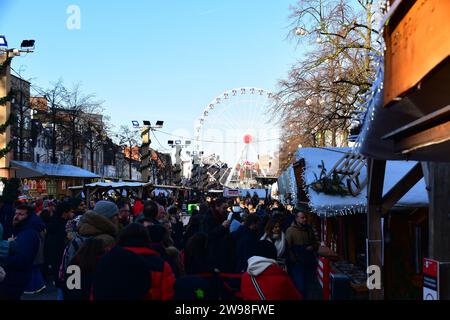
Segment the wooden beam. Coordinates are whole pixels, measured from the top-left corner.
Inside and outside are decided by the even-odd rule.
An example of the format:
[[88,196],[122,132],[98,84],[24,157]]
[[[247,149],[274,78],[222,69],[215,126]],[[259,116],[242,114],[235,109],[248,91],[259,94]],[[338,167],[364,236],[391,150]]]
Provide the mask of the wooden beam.
[[384,277],[382,253],[382,233],[381,224],[382,210],[381,208],[386,164],[386,160],[382,160],[368,159],[368,174],[369,178],[368,191],[368,201],[367,224],[367,252],[368,256],[367,258],[368,266],[375,265],[379,267],[381,271],[382,286],[380,290],[371,290],[368,297],[372,300],[384,300]]
[[406,154],[418,149],[445,142],[450,140],[450,105],[426,115],[417,120],[410,123],[382,137],[383,140],[394,140],[395,146],[395,151],[404,154]]
[[429,248],[428,257],[436,260],[442,263],[440,274],[441,278],[440,285],[440,300],[450,300],[450,240],[449,236],[450,228],[450,173],[450,163],[440,162],[427,162],[424,166],[430,201],[429,222]]
[[401,180],[397,182],[393,188],[383,197],[382,202],[382,215],[384,215],[401,199],[405,196],[407,192],[417,184],[423,177],[422,166],[420,162],[418,162]]
[[403,154],[407,154],[418,149],[422,149],[426,147],[450,141],[450,120],[445,123],[437,126],[423,131],[419,133],[410,136],[398,141],[395,145],[395,151]]
[[390,139],[399,140],[402,138],[407,137],[411,135],[434,127],[440,124],[442,124],[450,120],[450,105],[449,105],[436,111],[423,116],[416,120],[403,126],[388,134],[387,134],[381,138],[384,140]]

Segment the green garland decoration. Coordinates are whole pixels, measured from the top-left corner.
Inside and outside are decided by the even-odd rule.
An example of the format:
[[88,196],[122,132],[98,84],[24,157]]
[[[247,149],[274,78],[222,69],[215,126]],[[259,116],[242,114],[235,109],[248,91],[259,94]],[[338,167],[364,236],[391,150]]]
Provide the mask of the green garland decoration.
[[12,101],[12,100],[14,97],[14,92],[11,90],[6,97],[4,97],[0,98],[0,105],[3,106],[7,104],[5,103]]
[[13,148],[13,143],[14,142],[10,141],[5,148],[1,149],[0,150],[0,159],[4,158]]
[[15,118],[14,114],[11,113],[9,118],[4,124],[0,125],[0,135],[4,134],[5,133],[8,126],[13,124],[15,122]]
[[321,171],[319,177],[314,173],[316,180],[309,185],[308,186],[318,193],[322,193],[330,195],[335,195],[346,196],[350,194],[346,187],[344,183],[340,180],[338,175],[334,173],[329,178],[323,161],[323,159],[318,167]]

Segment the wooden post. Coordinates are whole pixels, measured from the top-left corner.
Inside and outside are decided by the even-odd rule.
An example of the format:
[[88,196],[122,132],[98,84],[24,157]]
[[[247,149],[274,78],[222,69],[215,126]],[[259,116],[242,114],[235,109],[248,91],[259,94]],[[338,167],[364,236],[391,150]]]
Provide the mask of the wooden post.
[[382,255],[382,232],[381,228],[382,206],[383,189],[386,165],[386,160],[382,160],[368,159],[368,174],[369,178],[368,191],[368,202],[367,225],[367,251],[368,255],[367,259],[368,263],[367,267],[371,265],[375,265],[379,267],[381,271],[381,290],[370,290],[369,295],[370,300],[384,300],[384,277]]
[[430,203],[429,212],[429,250],[428,254],[429,258],[434,259],[442,263],[440,270],[440,300],[450,300],[450,236],[449,238],[450,227],[450,163],[440,162],[429,162],[423,164],[424,173],[426,180]]

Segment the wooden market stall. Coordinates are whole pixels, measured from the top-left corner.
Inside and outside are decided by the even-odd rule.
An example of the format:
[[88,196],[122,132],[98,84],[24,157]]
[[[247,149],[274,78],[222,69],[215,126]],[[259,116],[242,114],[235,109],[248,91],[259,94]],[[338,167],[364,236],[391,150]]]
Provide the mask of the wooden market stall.
[[[403,0],[390,0],[390,9],[385,16],[383,34],[386,46],[386,51],[379,70],[368,104],[367,116],[361,131],[359,152],[369,158],[368,226],[370,243],[369,258],[371,264],[380,265],[382,258],[382,232],[380,224],[388,209],[397,203],[423,176],[426,180],[429,199],[429,208],[427,217],[424,222],[427,226],[427,258],[433,259],[440,267],[440,297],[446,299],[450,299],[450,242],[448,235],[450,228],[449,210],[450,186],[450,39],[450,22],[447,17],[450,10],[450,1],[434,0],[407,1]],[[422,161],[387,197],[382,195],[387,160],[408,159]],[[383,286],[381,290],[373,291],[373,299],[382,299],[386,297]],[[417,213],[419,222],[423,220],[423,215]],[[392,233],[392,238],[399,236]]]
[[99,176],[89,171],[70,165],[57,164],[39,163],[20,161],[11,161],[11,168],[12,176],[21,180],[22,188],[23,193],[32,197],[42,197],[51,196],[55,198],[70,196],[70,187],[85,183],[91,182],[93,180],[99,178]]
[[[363,299],[368,298],[368,290],[366,285],[367,251],[367,166],[365,158],[352,152],[351,148],[303,148],[298,150],[296,160],[291,169],[291,178],[297,186],[297,202],[307,204],[311,213],[310,218],[313,225],[319,230],[322,244],[337,255],[329,261],[322,259],[321,264],[329,263],[330,273],[346,275],[349,280],[348,298]],[[428,200],[423,178],[392,208],[387,213],[382,222],[384,248],[383,261],[385,267],[386,291],[389,298],[417,299],[421,291],[420,281],[422,273],[420,266],[421,257],[426,253],[426,223]],[[417,162],[395,161],[388,161],[386,171],[383,193],[385,196],[416,166]],[[323,269],[320,273],[323,287]],[[403,270],[399,276],[398,269]]]

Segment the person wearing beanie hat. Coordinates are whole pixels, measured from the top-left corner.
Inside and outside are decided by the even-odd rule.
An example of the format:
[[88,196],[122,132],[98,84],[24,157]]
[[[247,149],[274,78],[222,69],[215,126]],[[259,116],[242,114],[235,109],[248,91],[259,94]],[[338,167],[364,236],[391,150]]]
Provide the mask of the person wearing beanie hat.
[[95,206],[93,211],[98,214],[102,215],[111,220],[113,220],[113,218],[119,214],[119,210],[118,206],[114,203],[110,201],[107,201],[103,200],[98,202],[97,202]]
[[255,255],[248,259],[248,265],[247,272],[243,273],[241,284],[241,292],[244,300],[298,300],[302,299],[302,295],[298,291],[294,285],[287,272],[277,265],[276,259],[277,257],[277,250],[273,243],[267,240],[262,240],[257,243],[255,247]]

